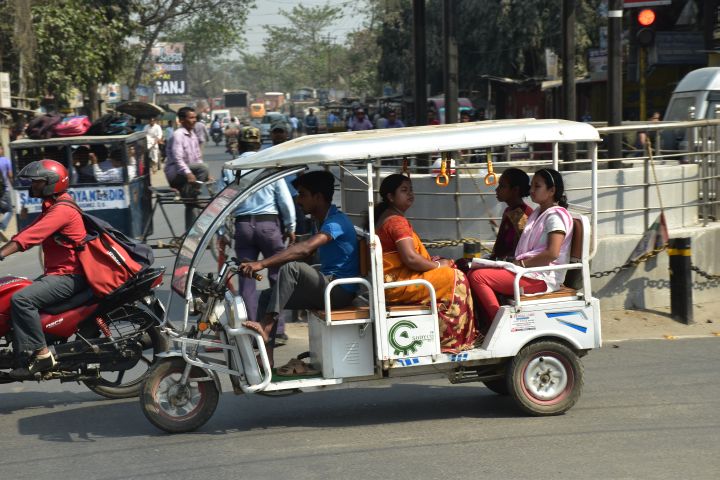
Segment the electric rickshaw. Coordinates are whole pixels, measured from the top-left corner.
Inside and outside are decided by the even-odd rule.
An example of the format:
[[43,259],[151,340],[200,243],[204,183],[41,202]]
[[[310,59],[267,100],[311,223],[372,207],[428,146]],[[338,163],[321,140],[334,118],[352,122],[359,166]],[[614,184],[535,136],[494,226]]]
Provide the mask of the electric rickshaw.
[[[570,121],[526,119],[467,123],[319,135],[301,137],[224,166],[240,173],[235,182],[220,192],[205,209],[186,236],[175,261],[168,312],[173,312],[172,303],[179,302],[182,314],[174,319],[166,315],[164,329],[175,345],[146,377],[140,399],[144,414],[154,425],[168,432],[187,432],[202,426],[214,413],[221,393],[220,375],[227,375],[235,394],[279,395],[319,389],[339,388],[357,382],[411,381],[415,376],[445,374],[451,383],[481,382],[496,393],[508,395],[526,415],[545,416],[563,414],[579,400],[584,381],[581,357],[602,344],[599,300],[592,296],[589,262],[597,248],[597,147],[600,137],[592,125]],[[400,159],[510,146],[522,143],[551,143],[553,156],[547,161],[558,167],[560,143],[588,142],[591,167],[591,193],[585,204],[573,209],[572,264],[529,268],[500,263],[494,266],[515,271],[514,296],[505,300],[480,346],[456,353],[441,352],[435,290],[426,280],[386,281],[383,272],[382,247],[374,231],[373,207],[380,178]],[[309,311],[309,361],[317,376],[298,378],[278,376],[270,365],[262,336],[241,324],[248,318],[244,301],[228,289],[228,282],[238,271],[237,259],[227,260],[216,273],[216,263],[201,261],[209,243],[234,209],[260,189],[308,168],[329,168],[362,185],[369,218],[367,230],[358,221],[356,227],[360,248],[361,276],[334,280],[326,287],[324,310]],[[576,284],[548,294],[524,295],[518,284],[523,273],[553,270],[575,271]],[[418,305],[392,305],[385,301],[385,291],[415,283],[426,287],[428,301]],[[360,293],[353,306],[333,311],[329,303],[330,291],[344,284],[358,284]],[[438,176],[438,185],[454,181],[443,167]],[[434,203],[449,197],[437,196]]]

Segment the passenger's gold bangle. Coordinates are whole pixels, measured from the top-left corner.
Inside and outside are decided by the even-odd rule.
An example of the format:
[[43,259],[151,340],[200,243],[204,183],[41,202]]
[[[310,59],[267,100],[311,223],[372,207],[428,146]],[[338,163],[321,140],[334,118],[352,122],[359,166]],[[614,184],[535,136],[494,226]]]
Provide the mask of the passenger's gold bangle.
[[440,268],[441,266],[440,262],[439,261],[435,261],[435,262],[437,265],[437,267],[435,268]]

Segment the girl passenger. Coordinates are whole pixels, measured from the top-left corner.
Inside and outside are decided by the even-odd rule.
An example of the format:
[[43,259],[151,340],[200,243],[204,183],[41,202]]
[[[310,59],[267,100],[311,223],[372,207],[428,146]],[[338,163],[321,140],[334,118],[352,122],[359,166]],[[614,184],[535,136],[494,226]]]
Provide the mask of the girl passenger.
[[530,193],[530,178],[525,172],[517,168],[509,168],[502,173],[496,189],[496,197],[498,201],[506,203],[507,207],[503,213],[501,222],[491,256],[491,259],[513,261],[515,258],[515,250],[521,235],[533,210],[523,201],[523,197],[527,197]]
[[[515,264],[524,268],[564,264],[568,264],[573,225],[571,214],[566,210],[567,204],[562,176],[555,169],[543,168],[533,175],[530,190],[530,198],[539,205],[532,213],[528,219],[515,251]],[[496,293],[508,296],[513,295],[513,284],[515,273],[501,268],[481,268],[470,271],[468,277],[472,291],[480,307],[478,312],[484,314],[489,326],[500,308]],[[527,273],[520,280],[520,286],[524,294],[544,293],[558,290],[564,280],[565,270],[556,271]]]

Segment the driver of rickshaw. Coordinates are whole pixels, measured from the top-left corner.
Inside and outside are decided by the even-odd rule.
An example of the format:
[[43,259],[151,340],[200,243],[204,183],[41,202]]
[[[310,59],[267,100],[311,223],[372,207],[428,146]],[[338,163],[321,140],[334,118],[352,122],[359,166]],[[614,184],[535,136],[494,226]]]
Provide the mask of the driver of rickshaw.
[[[282,251],[263,260],[241,264],[239,270],[242,275],[248,277],[265,268],[280,266],[277,281],[272,288],[263,292],[260,297],[257,315],[260,322],[245,321],[244,326],[258,332],[268,344],[268,358],[273,366],[273,343],[268,340],[274,338],[280,312],[284,309],[325,309],[324,298],[325,289],[332,279],[359,277],[359,264],[358,245],[355,229],[349,218],[332,203],[335,178],[329,171],[313,171],[298,177],[292,184],[298,190],[297,202],[306,214],[310,214],[313,220],[313,234],[309,239],[295,244]],[[339,285],[331,290],[331,308],[339,308],[350,305],[356,295],[357,285]],[[321,266],[318,270],[300,260],[310,257],[317,250]]]

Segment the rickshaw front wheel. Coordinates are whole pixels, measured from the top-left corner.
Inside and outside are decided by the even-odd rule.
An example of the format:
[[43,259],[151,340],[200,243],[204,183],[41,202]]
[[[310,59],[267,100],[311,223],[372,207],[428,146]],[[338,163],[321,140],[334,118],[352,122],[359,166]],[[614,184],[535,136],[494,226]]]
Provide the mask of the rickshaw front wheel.
[[181,433],[193,431],[205,424],[212,416],[217,406],[219,398],[219,392],[213,380],[201,369],[197,367],[192,367],[187,384],[180,383],[186,364],[182,358],[166,358],[159,362],[151,369],[144,382],[140,397],[141,407],[147,419],[155,426],[169,433]]
[[584,368],[577,355],[571,348],[557,341],[547,340],[530,344],[522,348],[510,363],[507,381],[509,393],[521,410],[533,416],[547,416],[563,414],[579,400],[584,382]]

